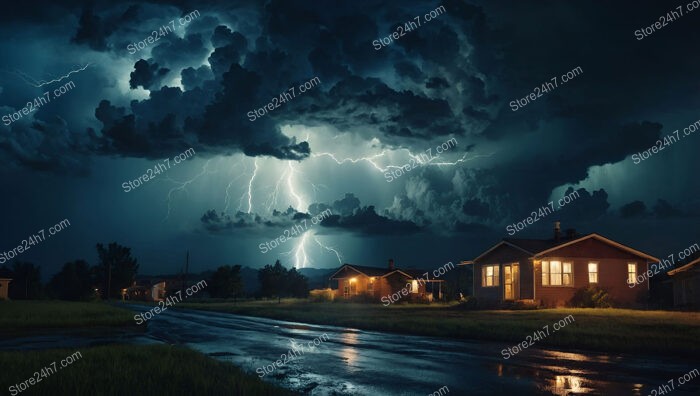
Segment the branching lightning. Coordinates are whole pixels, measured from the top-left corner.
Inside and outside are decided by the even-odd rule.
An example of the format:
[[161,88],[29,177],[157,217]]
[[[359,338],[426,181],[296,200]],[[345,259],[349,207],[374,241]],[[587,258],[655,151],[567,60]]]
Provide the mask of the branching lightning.
[[28,84],[33,86],[37,88],[50,84],[62,81],[63,79],[67,78],[72,74],[77,73],[84,70],[92,64],[88,63],[84,67],[76,69],[71,71],[67,74],[58,78],[49,81],[41,80],[37,80],[25,73],[20,71],[16,71],[16,74],[24,81]]
[[169,190],[167,197],[167,213],[163,221],[168,220],[171,212],[171,206],[173,194],[177,191],[183,191],[187,192],[186,187],[202,176],[206,174],[217,173],[215,172],[209,172],[208,168],[210,163],[211,159],[208,159],[202,167],[202,171],[190,179],[182,182],[177,181],[173,179],[168,176],[163,179],[173,183],[177,185],[177,186]]
[[331,247],[326,246],[321,243],[315,235],[314,238],[314,239],[316,243],[324,249],[325,249],[334,253],[336,256],[340,265],[344,264],[343,263],[341,254],[338,251]]

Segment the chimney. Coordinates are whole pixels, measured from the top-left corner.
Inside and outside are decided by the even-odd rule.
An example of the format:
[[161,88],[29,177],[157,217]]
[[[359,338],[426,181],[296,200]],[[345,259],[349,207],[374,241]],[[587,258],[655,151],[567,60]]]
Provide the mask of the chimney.
[[574,228],[570,228],[566,230],[566,238],[569,239],[574,239],[577,237],[577,233],[575,229]]
[[388,269],[390,270],[394,270],[395,268],[394,264],[394,260],[393,259],[389,259],[388,262]]
[[554,240],[557,242],[561,241],[560,240],[561,231],[560,222],[558,221],[557,220],[554,224]]

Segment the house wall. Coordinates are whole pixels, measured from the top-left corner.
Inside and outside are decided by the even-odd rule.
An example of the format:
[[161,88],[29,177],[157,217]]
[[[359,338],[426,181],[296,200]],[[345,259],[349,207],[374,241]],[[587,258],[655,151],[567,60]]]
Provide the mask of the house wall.
[[[535,299],[540,301],[543,306],[562,306],[566,305],[578,289],[590,286],[588,272],[588,262],[598,262],[598,281],[597,285],[607,290],[615,305],[627,306],[635,304],[641,296],[648,292],[648,277],[644,276],[643,281],[630,288],[627,282],[627,264],[634,261],[637,265],[637,275],[645,274],[648,268],[646,260],[597,240],[591,238],[573,245],[562,248],[538,258],[535,262],[534,270],[536,290]],[[541,260],[548,260],[573,261],[573,286],[542,286]]]
[[[504,244],[495,249],[475,262],[473,266],[474,288],[474,294],[478,299],[487,300],[503,300],[504,295],[503,284],[504,278],[503,265],[508,264],[516,263],[520,264],[519,272],[520,276],[520,299],[533,299],[532,262],[528,259],[529,255],[523,251]],[[494,265],[499,264],[499,285],[495,287],[482,287],[482,267],[485,265]]]
[[[406,278],[404,275],[397,273],[384,277],[374,277],[374,292],[369,292],[368,287],[370,283],[370,277],[360,274],[351,270],[346,274],[353,275],[348,277],[342,278],[337,280],[338,284],[337,289],[334,289],[335,297],[340,299],[344,298],[344,285],[349,282],[351,278],[355,277],[355,295],[365,295],[375,300],[380,301],[382,297],[391,295],[396,292],[400,292],[411,280]],[[426,283],[418,283],[418,293],[401,298],[408,300],[412,297],[423,297],[426,293]],[[395,287],[392,287],[392,283],[388,278],[395,280]],[[336,277],[341,275],[339,273]]]
[[7,300],[9,299],[8,295],[9,285],[10,280],[0,280],[0,300]]
[[700,272],[683,272],[674,275],[672,278],[673,284],[674,305],[678,307],[700,308]]

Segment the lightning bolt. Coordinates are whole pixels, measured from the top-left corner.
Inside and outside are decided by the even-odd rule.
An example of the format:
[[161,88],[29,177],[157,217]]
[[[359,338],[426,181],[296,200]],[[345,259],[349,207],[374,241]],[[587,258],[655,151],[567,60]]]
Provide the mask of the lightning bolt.
[[252,209],[252,190],[253,182],[257,173],[258,169],[258,159],[259,158],[255,157],[254,164],[254,169],[251,177],[248,184],[248,213],[251,213]]
[[305,232],[301,237],[296,249],[295,254],[295,268],[305,268],[309,262],[305,247],[307,239],[309,235],[309,232]]
[[92,64],[90,62],[83,67],[71,71],[67,74],[58,78],[49,81],[41,80],[37,80],[25,73],[20,71],[16,71],[16,74],[24,81],[28,84],[38,88],[52,83],[59,82],[68,77],[72,74],[80,72],[84,70]]
[[304,205],[303,201],[299,194],[296,193],[294,186],[294,176],[295,172],[292,161],[288,161],[289,171],[287,177],[287,183],[289,190],[290,195],[296,200],[297,204],[295,209],[298,211],[307,211],[306,205]]
[[334,248],[323,245],[318,239],[318,237],[314,236],[314,239],[316,243],[324,249],[325,249],[334,253],[336,256],[340,265],[344,264],[343,263],[341,254],[336,250]]
[[208,159],[202,167],[202,171],[193,177],[185,181],[180,182],[173,179],[169,176],[163,179],[178,185],[170,189],[167,195],[167,213],[163,221],[168,220],[171,212],[171,206],[172,202],[173,194],[178,191],[183,191],[187,192],[187,186],[191,184],[198,179],[206,174],[217,173],[215,172],[210,172],[208,169],[211,159]]

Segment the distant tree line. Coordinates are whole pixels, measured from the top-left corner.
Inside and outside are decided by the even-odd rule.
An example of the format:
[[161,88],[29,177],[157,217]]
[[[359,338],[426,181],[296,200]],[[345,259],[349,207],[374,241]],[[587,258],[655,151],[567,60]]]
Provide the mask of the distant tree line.
[[[107,245],[96,244],[98,263],[92,267],[87,261],[81,259],[65,263],[59,272],[52,276],[48,284],[42,286],[40,267],[29,262],[17,261],[10,266],[0,267],[0,278],[11,278],[7,297],[13,300],[39,299],[46,298],[77,301],[86,301],[96,299],[121,299],[121,290],[134,285],[139,267],[136,259],[132,257],[130,248],[112,242]],[[293,268],[288,270],[277,260],[274,265],[267,265],[257,271],[258,278],[261,288],[252,296],[274,298],[293,297],[306,298],[309,292],[308,279]],[[214,298],[235,299],[245,296],[240,264],[219,266],[210,277],[205,293]],[[170,294],[176,290],[167,290]]]
[[98,264],[91,266],[84,260],[78,260],[64,264],[61,270],[53,276],[45,287],[41,284],[40,268],[29,262],[16,262],[10,267],[6,266],[0,267],[0,278],[11,278],[8,293],[8,298],[20,300],[27,299],[52,298],[66,300],[86,300],[102,298],[119,298],[121,294],[121,289],[131,286],[135,279],[138,269],[137,260],[131,256],[131,249],[113,242],[108,245],[97,244]]
[[[277,260],[274,265],[268,265],[258,270],[258,278],[260,285],[260,289],[254,296],[262,297],[277,298],[279,302],[283,297],[293,297],[304,298],[308,296],[309,292],[308,279],[293,268],[288,270]],[[243,290],[243,283],[241,277],[241,265],[235,265],[233,266],[220,266],[212,275],[209,284],[208,291],[211,297],[218,298],[236,298],[244,295]]]

